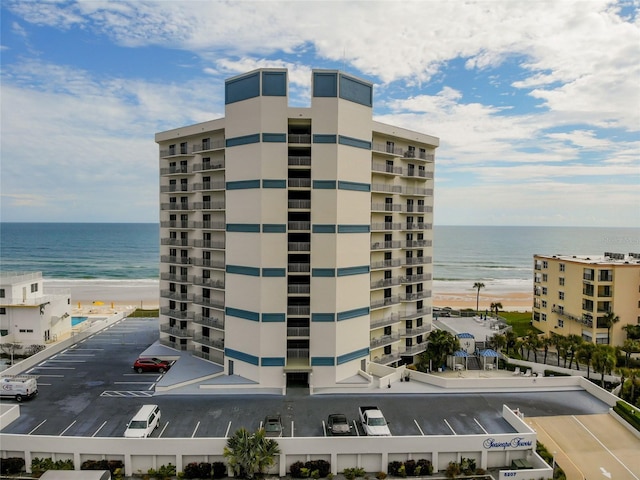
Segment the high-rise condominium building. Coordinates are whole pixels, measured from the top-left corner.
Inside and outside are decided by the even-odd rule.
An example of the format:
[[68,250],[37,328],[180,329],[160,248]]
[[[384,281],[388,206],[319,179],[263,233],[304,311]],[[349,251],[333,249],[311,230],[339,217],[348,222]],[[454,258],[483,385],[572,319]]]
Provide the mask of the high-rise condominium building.
[[[578,335],[588,342],[621,346],[626,338],[625,325],[635,325],[640,323],[640,254],[621,254],[608,252],[603,255],[534,255],[534,289],[533,326],[548,334]],[[612,311],[620,320],[609,328],[606,321],[606,314]]]
[[386,365],[410,364],[425,348],[431,325],[432,232],[434,155],[438,138],[372,120],[372,84],[337,71],[312,71],[311,108],[289,108],[287,69],[261,69],[225,81],[225,117],[156,134],[160,150],[161,287],[160,342],[222,365],[226,375],[238,375],[262,386],[277,387],[295,383],[329,387],[365,377],[370,362]]

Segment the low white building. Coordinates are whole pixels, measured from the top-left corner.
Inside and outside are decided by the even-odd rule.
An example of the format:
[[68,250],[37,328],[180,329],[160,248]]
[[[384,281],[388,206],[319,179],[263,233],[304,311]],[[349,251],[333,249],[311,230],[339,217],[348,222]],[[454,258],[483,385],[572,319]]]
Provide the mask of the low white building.
[[41,272],[0,272],[0,343],[18,343],[26,347],[36,344],[41,345],[55,340],[64,333],[71,331],[71,301],[70,292],[62,293],[50,293],[44,291],[44,283]]

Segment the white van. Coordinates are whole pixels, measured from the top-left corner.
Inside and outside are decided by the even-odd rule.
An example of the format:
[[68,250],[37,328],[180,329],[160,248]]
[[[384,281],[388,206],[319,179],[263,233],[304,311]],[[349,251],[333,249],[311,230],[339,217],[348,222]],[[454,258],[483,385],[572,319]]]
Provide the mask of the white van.
[[156,405],[143,405],[128,424],[123,437],[130,438],[145,438],[151,435],[154,429],[158,427],[160,423],[161,413],[159,407]]

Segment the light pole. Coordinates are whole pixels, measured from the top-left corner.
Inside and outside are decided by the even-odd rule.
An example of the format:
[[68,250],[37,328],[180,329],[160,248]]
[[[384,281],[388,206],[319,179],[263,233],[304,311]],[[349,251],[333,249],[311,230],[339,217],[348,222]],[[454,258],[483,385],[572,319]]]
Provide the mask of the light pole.
[[557,452],[555,450],[553,453],[552,465],[552,469],[554,473],[555,471],[556,461],[555,457]]

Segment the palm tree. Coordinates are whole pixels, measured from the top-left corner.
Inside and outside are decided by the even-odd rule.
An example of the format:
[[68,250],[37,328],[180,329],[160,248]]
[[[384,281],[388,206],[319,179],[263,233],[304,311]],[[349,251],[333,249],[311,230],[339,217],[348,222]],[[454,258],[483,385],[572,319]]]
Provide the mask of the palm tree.
[[513,330],[509,330],[505,333],[506,345],[506,351],[507,355],[508,355],[511,348],[514,347],[517,339],[517,337]]
[[537,350],[541,345],[541,341],[537,334],[531,331],[524,339],[524,344],[527,349],[527,362],[529,359],[529,355],[532,350],[534,354],[534,362],[537,363]]
[[478,314],[479,310],[479,294],[481,289],[485,287],[485,284],[481,282],[475,282],[473,286],[473,288],[477,290],[477,304],[476,311]]
[[575,355],[577,351],[580,346],[584,341],[580,335],[571,334],[567,336],[568,351],[570,359],[568,368],[571,369],[572,365],[574,359],[576,359],[576,368],[579,369],[578,361]]
[[616,364],[616,356],[615,349],[609,345],[597,344],[593,356],[593,363],[594,371],[601,374],[601,385],[604,389],[604,375],[611,372]]
[[633,353],[640,353],[640,341],[630,339],[626,339],[623,344],[621,350],[625,352],[625,366],[628,367],[630,358]]
[[257,474],[261,476],[268,467],[272,466],[275,462],[274,457],[280,453],[279,446],[275,440],[266,437],[266,433],[264,428],[253,434],[249,433],[246,429],[240,428],[228,439],[223,451],[224,457],[228,459],[228,463],[234,472],[234,476],[241,478],[252,478]]
[[602,317],[602,321],[607,330],[608,337],[607,345],[611,345],[610,333],[613,326],[621,320],[611,309]]
[[596,344],[589,342],[583,342],[578,348],[576,353],[581,362],[587,366],[587,378],[591,377],[590,376],[590,370],[592,363],[593,356],[596,348]]
[[493,314],[493,312],[495,309],[496,319],[499,315],[499,310],[503,308],[503,304],[502,306],[501,302],[494,302],[490,304],[490,309]]
[[552,345],[552,339],[549,337],[543,337],[541,340],[541,345],[544,351],[544,358],[543,363],[546,364],[549,347]]
[[507,344],[507,339],[505,335],[501,334],[495,334],[492,338],[492,344],[494,349],[498,352],[500,352]]
[[438,367],[445,364],[447,355],[452,355],[455,351],[460,349],[459,339],[449,332],[442,330],[434,330],[429,336],[427,349],[422,355],[421,361],[419,363],[424,366],[428,365],[431,359]]

